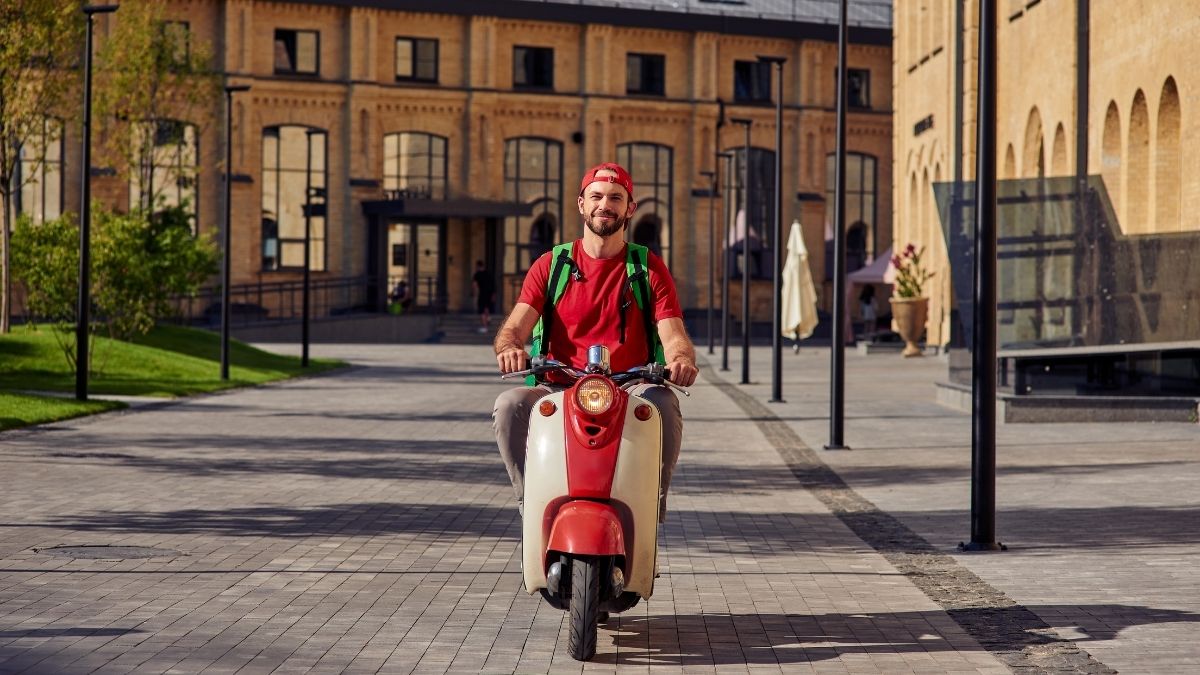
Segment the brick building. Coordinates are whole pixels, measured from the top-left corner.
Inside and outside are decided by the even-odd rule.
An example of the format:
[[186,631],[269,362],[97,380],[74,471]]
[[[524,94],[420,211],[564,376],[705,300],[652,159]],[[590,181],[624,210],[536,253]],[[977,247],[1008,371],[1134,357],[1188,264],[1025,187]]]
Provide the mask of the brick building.
[[[1114,346],[1195,341],[1200,332],[1200,271],[1189,261],[1200,252],[1200,178],[1188,170],[1200,152],[1200,117],[1195,114],[1200,71],[1194,61],[1193,37],[1200,28],[1200,13],[1186,3],[1146,3],[1135,0],[1011,0],[997,4],[997,174],[1000,180],[999,336],[1001,349]],[[902,0],[896,3],[894,55],[896,179],[893,186],[895,240],[928,246],[934,270],[927,335],[931,343],[946,344],[971,320],[967,311],[952,330],[952,309],[970,299],[970,260],[948,249],[969,219],[948,205],[953,185],[969,184],[975,174],[978,13],[977,3],[934,0]]]
[[[435,304],[454,312],[471,307],[473,261],[483,260],[502,277],[500,310],[509,309],[522,274],[539,253],[580,234],[575,205],[578,178],[586,167],[602,160],[619,160],[633,172],[639,205],[630,237],[656,248],[672,268],[686,308],[706,307],[710,256],[708,180],[699,172],[713,169],[716,151],[731,151],[740,167],[745,157],[742,127],[718,124],[720,116],[753,118],[750,164],[754,185],[773,186],[776,80],[759,56],[784,56],[784,220],[801,220],[819,284],[823,277],[835,121],[836,1],[732,0],[601,2],[366,0],[267,2],[255,0],[168,0],[169,14],[192,40],[210,43],[227,84],[249,84],[252,90],[233,96],[232,283],[269,285],[298,280],[302,269],[306,189],[311,200],[311,269],[318,283],[346,282],[326,309],[359,305],[379,309],[389,288],[406,279],[420,308]],[[891,2],[854,2],[849,60],[853,73],[848,127],[853,227],[852,267],[891,245]],[[161,179],[169,183],[172,162],[197,165],[197,179],[167,198],[193,201],[200,230],[218,231],[222,211],[222,124],[179,120]],[[769,275],[771,195],[757,189],[751,198],[750,235],[755,276]],[[64,175],[64,207],[77,209],[77,134],[68,132],[63,163],[46,165]],[[95,194],[115,204],[127,204],[137,186],[94,168]],[[723,187],[730,163],[722,162],[716,228],[733,221],[733,201]],[[770,285],[763,277],[754,283],[754,312],[763,321],[769,317]],[[109,21],[120,21],[120,13],[98,19],[100,40]]]

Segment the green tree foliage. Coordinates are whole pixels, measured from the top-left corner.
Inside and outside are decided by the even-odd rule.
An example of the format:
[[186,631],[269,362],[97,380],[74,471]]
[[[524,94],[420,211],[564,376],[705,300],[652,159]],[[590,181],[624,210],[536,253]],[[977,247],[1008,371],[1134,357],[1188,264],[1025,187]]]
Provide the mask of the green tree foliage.
[[[205,279],[217,272],[218,250],[207,236],[193,237],[185,209],[173,206],[148,219],[142,211],[126,214],[93,209],[91,289],[92,307],[90,332],[125,341],[148,332],[157,320],[174,315],[173,298],[195,293]],[[79,227],[73,214],[37,225],[24,218],[19,220],[13,238],[13,272],[26,293],[29,310],[36,319],[54,325],[57,339],[72,370],[75,366],[74,326],[77,317]]]
[[[172,120],[195,125],[197,136],[212,120],[220,99],[221,85],[219,74],[214,70],[212,50],[204,41],[194,39],[183,22],[171,20],[166,14],[164,3],[158,0],[132,0],[121,4],[110,34],[98,51],[95,97],[96,115],[104,129],[102,153],[124,178],[131,179],[138,188],[136,207],[153,212],[166,185],[155,181],[154,169],[157,152],[184,152],[182,134]],[[174,175],[174,180],[192,180],[194,176]],[[180,170],[192,170],[184,162]]]
[[68,0],[1,0],[0,5],[0,250],[0,333],[8,333],[11,309],[10,240],[15,196],[22,187],[15,179],[22,146],[32,161],[23,180],[35,173],[46,144],[59,140],[44,136],[45,120],[49,116],[70,117],[74,111],[67,109],[76,99],[80,78],[78,64],[84,24],[79,2]]

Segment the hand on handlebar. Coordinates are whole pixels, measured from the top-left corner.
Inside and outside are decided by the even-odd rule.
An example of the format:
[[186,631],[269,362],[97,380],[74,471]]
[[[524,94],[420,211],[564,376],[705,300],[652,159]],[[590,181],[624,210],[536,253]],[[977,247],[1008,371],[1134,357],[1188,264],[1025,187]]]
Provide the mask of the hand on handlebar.
[[682,360],[677,360],[667,365],[667,371],[668,379],[673,383],[683,387],[691,386],[695,381],[698,374],[698,369],[693,362]]
[[509,348],[497,354],[497,363],[502,374],[508,374],[517,372],[526,369],[529,358],[528,354],[522,349],[518,348]]

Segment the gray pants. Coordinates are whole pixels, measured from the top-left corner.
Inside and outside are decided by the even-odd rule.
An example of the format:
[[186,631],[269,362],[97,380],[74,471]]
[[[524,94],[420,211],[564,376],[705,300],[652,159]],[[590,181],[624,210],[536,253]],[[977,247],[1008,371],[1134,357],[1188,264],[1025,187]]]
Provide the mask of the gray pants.
[[[507,390],[496,399],[493,414],[493,426],[500,454],[504,462],[519,504],[523,502],[523,482],[529,419],[534,404],[542,397],[556,389],[543,385]],[[642,383],[629,388],[630,393],[645,398],[657,407],[661,415],[663,440],[660,494],[660,523],[665,521],[666,497],[673,471],[679,457],[682,435],[682,417],[677,397],[669,387]]]

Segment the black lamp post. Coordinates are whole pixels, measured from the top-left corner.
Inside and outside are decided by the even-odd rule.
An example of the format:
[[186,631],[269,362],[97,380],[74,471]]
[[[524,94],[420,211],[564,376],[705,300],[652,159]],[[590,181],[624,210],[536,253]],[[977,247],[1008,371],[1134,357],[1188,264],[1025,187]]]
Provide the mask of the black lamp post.
[[714,351],[714,337],[713,322],[714,318],[715,284],[715,201],[717,197],[717,166],[711,171],[703,171],[699,172],[709,180],[708,196],[709,200],[709,239],[710,243],[707,319],[707,330],[708,354],[712,355]]
[[996,541],[995,514],[996,412],[996,262],[997,258],[996,145],[997,78],[996,65],[996,0],[981,0],[979,32],[977,156],[975,199],[975,262],[972,361],[972,473],[971,496],[971,541],[960,545],[960,550],[987,551],[1005,550],[1005,546]]
[[94,15],[112,13],[119,8],[115,5],[86,6],[82,8],[87,20],[84,65],[84,91],[81,208],[79,282],[77,304],[76,343],[76,400],[87,400],[88,376],[89,367],[88,348],[90,317],[90,180],[91,146],[92,70]]
[[309,363],[310,323],[310,291],[311,225],[313,188],[311,182],[313,136],[320,132],[309,128],[306,132],[306,180],[304,212],[305,235],[304,240],[303,257],[304,261],[302,291],[302,367],[307,367]]
[[749,281],[749,260],[750,202],[750,175],[751,129],[754,120],[744,118],[732,118],[731,121],[744,127],[745,135],[743,175],[743,221],[744,229],[742,233],[742,357],[742,374],[740,384],[750,384],[749,353],[750,342]]
[[[721,290],[721,324],[722,358],[720,370],[725,372],[729,371],[729,330],[730,326],[729,299],[729,251],[728,234],[729,230],[728,217],[726,217],[722,237],[720,261],[722,271]],[[733,161],[726,161],[726,186],[732,186]],[[732,160],[734,154],[730,152],[720,152],[716,155],[718,159]],[[728,206],[725,212],[729,212]]]
[[222,235],[223,256],[222,271],[220,372],[222,380],[228,380],[230,367],[229,347],[230,329],[231,239],[231,193],[232,171],[232,93],[249,91],[250,85],[226,85],[224,89],[226,97],[225,143],[224,220]]
[[833,275],[834,276],[831,359],[830,438],[825,450],[849,450],[844,443],[844,348],[847,314],[845,299],[846,274],[845,269],[845,181],[847,74],[846,70],[847,26],[847,0],[840,0],[839,20],[836,117],[835,199]]
[[782,337],[781,328],[782,318],[781,289],[782,275],[782,173],[783,103],[783,65],[786,61],[785,57],[758,56],[759,62],[775,64],[777,88],[776,103],[776,122],[774,184],[774,211],[773,244],[774,251],[772,276],[773,280],[772,303],[772,394],[770,402],[784,402],[782,395]]

